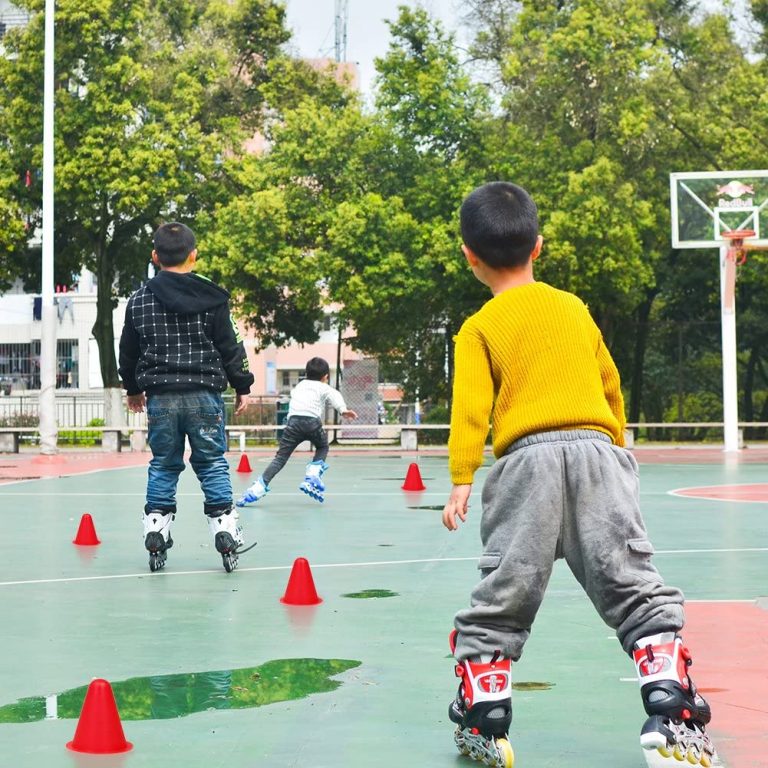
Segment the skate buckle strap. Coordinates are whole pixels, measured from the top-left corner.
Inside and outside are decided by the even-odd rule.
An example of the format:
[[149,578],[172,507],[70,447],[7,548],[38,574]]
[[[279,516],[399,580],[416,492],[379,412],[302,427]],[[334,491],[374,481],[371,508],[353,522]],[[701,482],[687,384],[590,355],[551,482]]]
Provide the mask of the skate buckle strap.
[[655,658],[653,651],[653,646],[649,644],[648,644],[645,649],[648,662],[653,662]]
[[463,666],[461,664],[457,664],[455,667],[455,676],[461,678],[464,674],[465,670]]

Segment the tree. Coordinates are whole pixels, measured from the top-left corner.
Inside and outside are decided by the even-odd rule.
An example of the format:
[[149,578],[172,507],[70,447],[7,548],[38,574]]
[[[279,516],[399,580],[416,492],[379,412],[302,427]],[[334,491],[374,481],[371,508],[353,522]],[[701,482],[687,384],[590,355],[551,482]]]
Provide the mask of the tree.
[[23,251],[26,233],[26,227],[22,209],[15,197],[19,187],[23,186],[22,175],[14,173],[9,155],[5,148],[0,145],[0,289],[7,288],[16,276],[17,263]]
[[[765,156],[764,62],[750,61],[732,33],[728,18],[718,13],[703,13],[696,2],[585,0],[579,3],[485,0],[470,0],[470,18],[477,35],[473,53],[490,70],[500,90],[498,119],[490,161],[499,175],[523,183],[539,203],[546,247],[538,269],[541,277],[583,295],[605,335],[629,389],[629,420],[640,421],[644,391],[652,391],[661,379],[676,384],[674,365],[646,376],[644,365],[652,323],[669,323],[678,296],[694,294],[711,310],[717,310],[717,292],[711,281],[692,285],[698,271],[689,268],[690,256],[672,250],[669,241],[669,172],[744,166]],[[661,358],[672,361],[678,353],[677,334],[671,333]],[[661,416],[665,406],[652,407]]]
[[[102,378],[115,414],[119,396],[112,314],[118,296],[126,294],[144,274],[151,249],[151,232],[165,219],[191,220],[219,194],[225,182],[221,157],[240,152],[243,122],[264,110],[259,95],[259,76],[288,36],[283,27],[284,6],[272,0],[240,0],[236,3],[129,0],[96,0],[85,8],[80,0],[61,0],[57,5],[56,78],[56,191],[55,251],[59,270],[76,271],[81,264],[95,272],[98,282],[97,318],[93,332],[99,347]],[[0,121],[8,127],[10,160],[18,169],[41,167],[42,0],[20,0],[19,4],[33,12],[29,26],[6,40],[9,57],[0,63],[4,87],[0,93]],[[41,179],[34,173],[33,190],[39,198]],[[39,222],[39,208],[31,213],[33,228]]]
[[[354,327],[354,346],[389,362],[395,359],[414,363],[403,382],[409,395],[447,396],[444,368],[452,337],[469,306],[479,306],[485,294],[464,267],[457,236],[457,210],[463,196],[474,185],[466,174],[482,176],[472,169],[482,150],[482,116],[486,100],[481,88],[472,84],[459,65],[453,40],[422,11],[403,9],[393,24],[391,50],[378,64],[380,75],[375,111],[365,112],[359,98],[348,90],[334,91],[325,80],[291,92],[269,124],[269,151],[245,164],[237,175],[239,193],[212,214],[205,246],[217,254],[210,266],[223,277],[239,275],[237,302],[264,344],[316,339],[321,304],[339,305],[339,323]],[[279,317],[293,317],[290,334],[277,332]]]

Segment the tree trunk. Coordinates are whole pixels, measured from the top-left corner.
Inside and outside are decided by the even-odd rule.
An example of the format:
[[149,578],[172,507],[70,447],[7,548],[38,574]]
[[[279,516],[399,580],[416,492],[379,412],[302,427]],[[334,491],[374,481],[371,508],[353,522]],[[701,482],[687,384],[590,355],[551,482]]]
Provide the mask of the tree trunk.
[[449,416],[452,408],[452,397],[454,373],[455,366],[454,355],[453,326],[450,322],[446,322],[444,339],[446,346],[447,403]]
[[92,330],[99,352],[100,369],[104,390],[105,425],[110,426],[121,426],[124,422],[122,404],[117,405],[121,398],[121,384],[118,374],[115,350],[115,336],[113,324],[113,314],[114,304],[112,289],[115,275],[111,255],[104,239],[98,244],[97,259],[97,315]]
[[[759,358],[759,351],[754,347],[752,347],[746,369],[745,375],[742,382],[743,390],[742,413],[744,421],[749,422],[754,421],[753,393],[756,369]],[[754,437],[748,429],[749,434],[745,435],[751,439]]]
[[635,338],[632,372],[629,400],[628,419],[629,423],[639,423],[642,409],[643,379],[644,375],[644,360],[647,347],[649,332],[649,319],[655,293],[648,296],[637,309],[637,330]]

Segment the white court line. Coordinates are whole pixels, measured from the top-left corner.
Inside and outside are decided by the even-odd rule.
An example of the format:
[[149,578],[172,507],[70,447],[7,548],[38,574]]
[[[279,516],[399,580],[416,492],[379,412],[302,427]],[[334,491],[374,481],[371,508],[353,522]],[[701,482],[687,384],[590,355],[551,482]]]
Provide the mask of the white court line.
[[667,491],[666,495],[674,496],[676,498],[687,499],[693,501],[704,501],[724,503],[766,504],[765,500],[758,499],[736,498],[731,498],[714,496],[701,496],[684,493],[690,490],[694,491],[703,488],[711,489],[724,488],[732,488],[745,485],[760,485],[764,486],[768,484],[764,483],[733,483],[729,484],[722,484],[703,486],[684,487]]
[[[39,497],[107,497],[111,498],[124,497],[145,497],[145,492],[126,493],[92,492],[66,492],[62,493],[54,492],[32,492],[28,493],[18,492],[3,493],[0,486],[0,496]],[[376,496],[398,496],[406,498],[403,494],[410,493],[422,496],[433,495],[448,496],[448,490],[444,491],[397,491],[382,493],[375,493]],[[373,493],[369,490],[362,490],[358,492],[333,492],[332,497],[355,496],[364,496],[369,498]],[[270,491],[270,498],[277,497],[285,497],[302,498],[295,492],[276,492]],[[196,497],[203,498],[201,492],[185,492],[176,494],[177,497]],[[414,495],[414,499],[419,498]]]
[[[220,573],[222,569],[173,572],[164,570],[155,574],[150,574],[146,571],[139,573],[97,576],[31,580],[0,582],[0,587],[20,585],[76,582],[81,581],[95,581],[142,577],[164,577],[216,573]],[[477,561],[477,557],[459,557],[455,558],[432,558],[386,561],[377,561],[346,563],[313,564],[311,569],[329,568],[362,567],[440,562]],[[282,570],[290,570],[294,565],[294,564],[281,566],[243,567],[238,566],[237,571],[242,572],[260,572]]]
[[[154,578],[215,573],[220,573],[220,569],[205,569],[203,570],[174,572],[164,570],[151,575],[146,571],[139,573],[105,575],[99,576],[78,577],[24,580],[0,582],[0,587],[11,586],[113,580],[131,578]],[[313,564],[312,569],[331,568],[347,568],[432,563],[476,562],[478,557],[446,557],[382,561]],[[693,554],[755,552],[768,552],[767,548],[721,549],[714,550],[702,549],[678,550],[659,550],[654,554]],[[241,572],[262,572],[292,569],[292,565],[237,568]],[[691,600],[685,601],[690,603],[699,602],[754,602],[754,600]]]
[[709,549],[688,549],[666,550],[658,550],[654,552],[654,555],[676,554],[705,554],[728,553],[763,552],[768,551],[768,547],[762,547],[758,548],[731,548]]
[[[4,484],[0,484],[0,497],[7,496],[14,496],[30,498],[35,497],[97,497],[122,498],[145,497],[145,492],[11,492],[6,493],[2,490]],[[377,496],[399,496],[411,501],[426,496],[438,496],[447,497],[450,492],[448,483],[442,491],[405,491],[401,490],[374,494]],[[370,489],[362,489],[358,492],[351,491],[345,492],[332,491],[332,497],[350,497],[361,496],[370,497],[372,493]],[[281,497],[289,497],[298,498],[296,491],[270,491],[270,498]],[[200,491],[176,493],[177,497],[197,497],[202,498]],[[650,492],[642,495],[670,495],[666,492]],[[405,494],[413,494],[412,498],[403,495]],[[474,494],[480,495],[479,488]],[[49,479],[60,479],[58,478],[45,478]],[[11,482],[4,485],[11,485]]]

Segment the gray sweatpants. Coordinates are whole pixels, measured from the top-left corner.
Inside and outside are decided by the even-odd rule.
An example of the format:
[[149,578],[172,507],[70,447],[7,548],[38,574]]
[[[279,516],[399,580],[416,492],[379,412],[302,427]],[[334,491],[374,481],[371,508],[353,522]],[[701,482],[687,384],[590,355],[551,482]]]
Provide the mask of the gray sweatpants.
[[517,440],[490,470],[482,492],[481,536],[484,550],[478,565],[483,577],[471,594],[471,607],[456,614],[455,626],[458,631],[457,660],[497,650],[514,661],[519,659],[542,600],[556,559],[563,557],[606,624],[615,630],[624,650],[630,654],[635,640],[648,635],[681,629],[684,623],[683,596],[680,590],[666,585],[651,562],[652,549],[640,511],[637,464],[630,452],[614,445],[604,433],[587,429],[540,433]]

